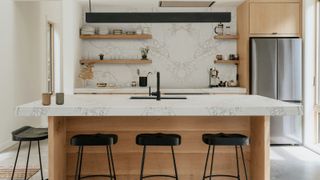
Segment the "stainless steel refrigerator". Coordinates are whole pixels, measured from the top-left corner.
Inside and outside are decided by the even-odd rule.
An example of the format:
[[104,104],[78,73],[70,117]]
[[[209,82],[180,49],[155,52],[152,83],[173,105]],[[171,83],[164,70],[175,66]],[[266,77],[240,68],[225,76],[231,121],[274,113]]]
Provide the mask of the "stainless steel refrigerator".
[[[302,40],[299,38],[251,38],[250,43],[250,60],[251,94],[264,96],[288,102],[302,104]],[[302,116],[286,116],[284,117],[271,117],[270,128],[271,140],[270,138],[271,144],[280,145],[294,145],[302,143]]]

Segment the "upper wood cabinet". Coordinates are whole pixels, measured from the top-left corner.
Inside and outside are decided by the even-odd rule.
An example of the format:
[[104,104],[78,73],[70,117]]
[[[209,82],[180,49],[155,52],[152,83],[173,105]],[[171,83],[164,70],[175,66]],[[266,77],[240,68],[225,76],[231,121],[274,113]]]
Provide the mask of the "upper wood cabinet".
[[273,2],[277,3],[286,2],[301,2],[301,0],[250,0],[250,2]]
[[300,36],[301,32],[301,10],[300,3],[250,3],[250,14],[249,27],[250,35],[255,36],[255,35],[270,36]]

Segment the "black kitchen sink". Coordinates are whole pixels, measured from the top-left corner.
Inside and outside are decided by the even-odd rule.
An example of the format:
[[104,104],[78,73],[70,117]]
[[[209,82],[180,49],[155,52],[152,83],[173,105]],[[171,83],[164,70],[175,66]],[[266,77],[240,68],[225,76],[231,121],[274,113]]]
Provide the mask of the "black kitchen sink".
[[[161,96],[161,99],[176,100],[184,100],[188,98],[181,96],[180,96]],[[158,97],[152,96],[133,96],[131,97],[130,98],[130,99],[135,100],[140,100],[149,99],[153,99],[153,100],[157,98]]]

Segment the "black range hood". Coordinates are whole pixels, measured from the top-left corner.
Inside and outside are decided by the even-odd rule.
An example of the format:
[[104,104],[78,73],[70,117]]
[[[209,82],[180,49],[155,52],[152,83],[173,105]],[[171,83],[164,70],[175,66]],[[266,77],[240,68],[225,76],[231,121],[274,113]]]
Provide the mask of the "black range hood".
[[152,12],[126,13],[115,13],[93,12],[87,12],[86,15],[86,22],[89,23],[202,23],[225,22],[231,22],[231,12],[209,12],[211,13],[205,12],[162,12],[156,13]]

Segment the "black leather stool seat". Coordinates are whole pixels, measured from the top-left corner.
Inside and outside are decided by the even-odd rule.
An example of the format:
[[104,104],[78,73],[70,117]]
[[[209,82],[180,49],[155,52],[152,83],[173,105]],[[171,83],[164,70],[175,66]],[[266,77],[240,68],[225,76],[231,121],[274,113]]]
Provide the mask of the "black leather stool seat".
[[141,134],[137,135],[136,140],[136,144],[146,146],[176,146],[181,144],[181,136],[177,134],[170,134],[156,133],[154,134]]
[[48,138],[48,129],[46,128],[35,128],[28,126],[24,126],[12,132],[12,137],[13,141],[38,141],[43,140]]
[[246,136],[239,134],[228,134],[221,133],[217,134],[203,134],[202,139],[205,144],[212,145],[218,145],[233,146],[238,145],[240,146],[249,144],[249,138]]
[[118,140],[118,136],[114,134],[93,134],[95,135],[89,134],[80,134],[82,135],[77,135],[72,137],[71,140],[71,145],[78,146],[104,146],[109,145],[116,144]]

